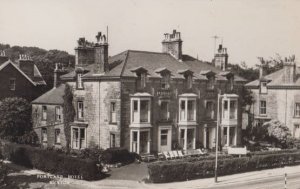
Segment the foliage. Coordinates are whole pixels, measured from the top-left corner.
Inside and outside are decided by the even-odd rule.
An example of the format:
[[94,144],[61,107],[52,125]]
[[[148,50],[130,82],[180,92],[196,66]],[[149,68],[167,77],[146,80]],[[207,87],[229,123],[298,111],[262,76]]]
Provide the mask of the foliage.
[[[175,161],[157,162],[148,164],[148,168],[150,180],[155,183],[162,183],[167,182],[182,181],[210,177],[214,176],[215,160],[203,160],[201,161],[195,161],[191,162],[183,161]],[[281,167],[285,165],[294,165],[299,163],[300,157],[300,152],[276,154],[272,154],[255,156],[250,157],[234,158],[230,158],[220,159],[218,163],[218,175],[226,175],[243,172],[270,168]]]
[[6,98],[0,101],[0,136],[11,141],[16,141],[27,132],[29,132],[32,130],[31,119],[31,107],[29,103],[24,99],[22,98],[15,97],[11,98]]
[[241,98],[241,105],[242,107],[246,107],[247,105],[250,106],[253,104],[254,100],[252,94],[252,92],[244,87],[243,85],[240,91],[239,95]]
[[96,161],[88,159],[82,159],[70,156],[62,153],[58,153],[52,150],[47,150],[40,148],[17,144],[11,143],[6,143],[3,147],[3,156],[8,159],[17,164],[31,168],[35,168],[43,171],[48,172],[53,174],[66,176],[71,175],[78,176],[85,180],[95,180],[100,176]]
[[79,151],[81,152],[78,155],[79,158],[85,159],[87,158],[92,159],[96,161],[99,161],[99,158],[103,152],[103,149],[100,149],[96,147],[94,148],[87,148]]
[[46,91],[52,88],[53,84],[53,72],[55,67],[55,63],[61,63],[66,67],[73,67],[75,63],[75,59],[74,55],[71,55],[64,51],[56,50],[51,50],[47,51],[47,50],[36,47],[29,47],[11,46],[7,44],[0,44],[0,50],[5,50],[6,55],[12,60],[18,60],[19,56],[19,54],[26,54],[32,57],[33,61],[35,62],[47,84],[47,88]]
[[5,188],[7,180],[8,169],[7,168],[5,164],[1,162],[0,163],[0,188]]
[[120,148],[109,148],[104,151],[103,152],[100,158],[101,159],[100,161],[106,164],[109,164],[122,163],[126,164],[134,162],[135,158],[136,158],[136,154],[132,153],[128,153],[130,152],[126,149]]
[[70,123],[74,121],[75,113],[75,109],[73,105],[73,94],[72,89],[70,85],[66,84],[66,85],[63,98],[64,102],[63,103],[63,108],[64,126],[64,130],[66,141],[66,146],[68,153],[70,149],[70,144],[71,138],[70,137],[71,132]]
[[24,144],[37,145],[38,139],[38,137],[35,131],[32,130],[30,131],[25,132],[25,134],[19,138],[18,143]]
[[237,64],[229,64],[229,66],[232,72],[244,78],[249,81],[252,81],[258,79],[259,75],[259,70],[256,68],[249,68],[244,61],[243,63],[242,61],[241,65]]
[[274,145],[280,145],[284,147],[286,147],[291,140],[291,132],[290,132],[288,127],[279,121],[277,120],[272,120],[263,124],[263,128],[266,132],[265,136],[264,136],[266,140],[271,142],[274,143],[276,144]]

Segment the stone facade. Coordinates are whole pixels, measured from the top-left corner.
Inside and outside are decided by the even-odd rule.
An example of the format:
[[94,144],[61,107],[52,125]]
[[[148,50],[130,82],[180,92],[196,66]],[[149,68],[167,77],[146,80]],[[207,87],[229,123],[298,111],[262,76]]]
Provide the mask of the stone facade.
[[[33,127],[38,136],[39,140],[43,146],[48,147],[53,147],[53,146],[58,148],[65,147],[66,143],[64,131],[63,115],[62,112],[63,110],[61,105],[38,104],[37,104],[33,104],[32,107],[32,117]],[[60,109],[61,115],[60,113],[61,118],[60,120],[56,120],[55,110],[58,106]],[[59,137],[60,142],[58,144],[55,140],[55,130],[59,130],[60,134]],[[42,141],[45,136],[42,136],[43,130],[43,129],[46,131],[47,139],[46,141]],[[43,111],[46,111],[46,117],[43,118]]]
[[[97,147],[105,149],[115,147],[123,147],[131,151],[139,153],[150,153],[181,148],[186,150],[203,147],[208,148],[215,148],[215,131],[217,118],[218,94],[238,94],[245,81],[226,70],[217,69],[210,63],[201,62],[191,57],[182,54],[182,43],[180,33],[175,31],[171,34],[165,35],[163,42],[163,53],[136,51],[128,51],[108,58],[108,45],[105,36],[98,33],[96,43],[90,43],[83,38],[79,39],[76,49],[76,63],[74,71],[62,76],[61,79],[73,89],[73,105],[76,111],[75,121],[71,125],[71,148],[78,149]],[[227,138],[224,129],[231,127],[235,130],[231,132],[235,139],[233,143],[226,142],[226,140],[220,140],[220,146],[240,145],[240,138],[242,115],[239,99],[235,95],[231,102],[236,101],[236,104],[232,103],[226,105],[227,109],[235,109],[235,124],[220,122],[220,138]],[[220,115],[222,115],[222,107],[225,107],[223,99],[220,99]],[[43,123],[36,122],[37,127],[41,127]],[[48,146],[51,140],[49,136]]]
[[[254,120],[254,124],[261,125],[265,122],[275,119],[278,120],[287,126],[291,132],[296,138],[300,138],[300,135],[298,130],[300,123],[300,113],[297,112],[297,104],[300,104],[300,87],[297,83],[298,78],[299,79],[296,67],[296,63],[287,59],[286,58],[283,69],[269,75],[264,75],[263,65],[261,66],[260,75],[260,79],[246,84],[246,86],[252,93],[254,100],[250,110],[252,116]],[[264,112],[261,111],[261,103],[262,101],[266,102],[266,111]]]

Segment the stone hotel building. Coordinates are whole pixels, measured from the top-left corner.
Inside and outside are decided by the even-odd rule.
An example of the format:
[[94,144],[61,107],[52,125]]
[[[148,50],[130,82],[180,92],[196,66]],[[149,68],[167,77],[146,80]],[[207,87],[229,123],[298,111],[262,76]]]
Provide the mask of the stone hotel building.
[[33,110],[33,125],[43,145],[60,147],[65,145],[63,129],[63,122],[62,107],[64,90],[67,84],[72,87],[74,96],[73,103],[76,110],[75,120],[71,124],[71,148],[76,149],[82,149],[96,146],[104,149],[112,147],[123,147],[133,152],[144,154],[171,150],[178,147],[185,149],[193,149],[201,147],[213,148],[215,144],[217,109],[217,93],[223,94],[220,103],[220,145],[225,146],[238,145],[240,140],[242,113],[238,94],[240,89],[246,81],[227,70],[228,57],[227,50],[220,45],[212,63],[200,61],[188,55],[182,53],[182,41],[180,32],[174,30],[171,34],[166,33],[162,42],[162,52],[151,52],[132,50],[128,50],[114,56],[108,57],[109,46],[105,35],[98,33],[95,43],[89,42],[83,38],[78,39],[78,45],[75,49],[76,64],[74,70],[65,74],[58,67],[55,72],[56,82],[54,88],[32,102]]

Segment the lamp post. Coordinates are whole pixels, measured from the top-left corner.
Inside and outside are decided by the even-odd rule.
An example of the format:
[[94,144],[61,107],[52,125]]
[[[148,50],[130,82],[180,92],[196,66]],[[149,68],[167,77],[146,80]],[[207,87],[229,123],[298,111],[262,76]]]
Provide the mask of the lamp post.
[[217,176],[218,166],[218,151],[219,135],[219,126],[220,122],[219,124],[220,120],[220,102],[219,102],[221,97],[223,96],[218,93],[217,108],[217,124],[216,128],[217,126],[216,131],[216,145],[215,149],[216,147],[215,157],[216,155],[215,160],[215,183],[217,183],[217,178],[218,174]]

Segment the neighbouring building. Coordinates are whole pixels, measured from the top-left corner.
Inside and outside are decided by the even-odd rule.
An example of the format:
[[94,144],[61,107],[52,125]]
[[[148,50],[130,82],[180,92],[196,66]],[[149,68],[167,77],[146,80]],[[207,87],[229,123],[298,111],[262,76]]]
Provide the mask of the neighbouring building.
[[0,99],[8,97],[20,97],[24,98],[30,102],[34,99],[41,95],[43,91],[46,84],[44,80],[37,67],[29,56],[25,55],[20,55],[19,61],[13,62],[6,56],[4,51],[0,51]]
[[[226,69],[228,58],[227,52],[221,45],[213,63],[200,61],[182,53],[182,41],[180,32],[174,30],[172,34],[166,33],[162,42],[162,52],[153,52],[129,50],[110,57],[108,55],[109,46],[105,35],[98,33],[95,43],[89,42],[84,38],[78,39],[78,45],[75,49],[76,64],[74,70],[60,77],[64,84],[57,86],[33,102],[33,123],[41,141],[50,146],[57,145],[56,136],[62,137],[62,130],[58,131],[58,126],[63,123],[62,108],[62,96],[66,83],[72,87],[74,96],[73,102],[76,112],[75,120],[71,125],[71,147],[76,150],[96,146],[104,149],[114,147],[123,147],[133,152],[143,154],[171,150],[176,148],[193,149],[202,147],[209,148],[215,147],[216,124],[218,103],[217,99],[218,93],[223,95],[220,101],[220,144],[225,147],[240,144],[241,123],[242,119],[240,100],[238,96],[239,90],[246,82],[243,78],[235,75]],[[59,111],[59,123],[55,122]],[[59,139],[63,147],[63,138]]]
[[244,86],[248,89],[251,90],[254,98],[254,102],[250,110],[252,119],[255,125],[261,126],[264,123],[273,119],[279,120],[287,126],[290,130],[292,134],[295,138],[300,138],[300,76],[299,78],[300,70],[297,66],[295,61],[295,57],[285,58],[282,69],[268,75],[264,75],[265,69],[264,70],[265,64],[261,64],[260,69],[260,75],[258,79],[247,84]]

